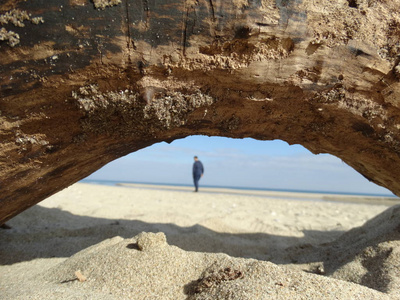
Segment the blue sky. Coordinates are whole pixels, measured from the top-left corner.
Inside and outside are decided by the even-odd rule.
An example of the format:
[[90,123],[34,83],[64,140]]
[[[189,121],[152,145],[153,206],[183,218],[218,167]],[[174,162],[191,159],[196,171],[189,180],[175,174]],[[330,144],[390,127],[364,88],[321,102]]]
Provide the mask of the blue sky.
[[91,175],[86,179],[97,180],[109,180],[129,182],[165,183],[174,184],[192,184],[191,170],[193,161],[193,155],[197,155],[205,167],[204,177],[200,180],[200,185],[265,188],[270,189],[287,189],[294,190],[344,192],[368,194],[391,194],[391,192],[370,182],[339,159],[331,155],[325,154],[315,155],[300,145],[289,146],[286,142],[280,140],[268,141],[258,141],[250,138],[242,139],[232,139],[220,137],[191,136],[184,139],[176,140],[170,144],[164,143],[159,143],[133,153],[110,163]]

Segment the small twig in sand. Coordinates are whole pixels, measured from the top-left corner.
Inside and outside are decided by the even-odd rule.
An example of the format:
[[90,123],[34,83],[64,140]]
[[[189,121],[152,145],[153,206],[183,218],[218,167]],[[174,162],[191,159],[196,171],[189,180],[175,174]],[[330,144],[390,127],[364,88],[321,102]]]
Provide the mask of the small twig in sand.
[[81,272],[80,270],[77,270],[75,273],[76,276],[79,281],[82,282],[86,281],[87,279]]

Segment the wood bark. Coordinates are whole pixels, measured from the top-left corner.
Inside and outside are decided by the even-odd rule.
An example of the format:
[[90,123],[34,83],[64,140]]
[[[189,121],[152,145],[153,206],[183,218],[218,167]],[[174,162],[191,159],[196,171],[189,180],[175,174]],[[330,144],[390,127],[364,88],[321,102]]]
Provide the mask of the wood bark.
[[48,0],[4,1],[0,6],[0,224],[54,193],[87,176],[110,161],[157,142],[168,141],[196,134],[267,140],[280,139],[292,144],[301,144],[314,153],[329,153],[338,157],[370,180],[400,195],[400,118],[399,114],[400,78],[399,54],[400,50],[400,1],[256,0],[131,0]]

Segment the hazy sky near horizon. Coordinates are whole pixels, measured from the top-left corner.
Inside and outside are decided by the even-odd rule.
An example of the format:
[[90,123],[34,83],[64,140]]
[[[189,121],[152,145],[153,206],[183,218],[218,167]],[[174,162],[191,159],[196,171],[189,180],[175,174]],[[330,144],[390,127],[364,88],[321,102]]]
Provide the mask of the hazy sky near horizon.
[[169,144],[165,142],[156,144],[128,155],[110,163],[91,175],[86,179],[97,180],[111,180],[129,182],[164,183],[175,184],[192,184],[192,172],[193,156],[197,155],[204,165],[205,171],[204,177],[200,180],[200,185],[221,186],[316,191],[385,194],[392,194],[389,190],[370,182],[339,159],[331,155],[325,154],[314,155],[301,145],[294,145],[290,146],[285,142],[280,140],[268,141],[260,141],[248,138],[244,139],[233,139],[221,137],[191,136],[184,139],[176,140]]

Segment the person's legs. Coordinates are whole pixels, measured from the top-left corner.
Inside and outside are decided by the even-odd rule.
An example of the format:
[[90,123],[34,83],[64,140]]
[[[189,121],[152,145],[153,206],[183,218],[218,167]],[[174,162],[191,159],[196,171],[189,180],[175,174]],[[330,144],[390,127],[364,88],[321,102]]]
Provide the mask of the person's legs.
[[194,180],[195,192],[199,191],[198,190],[198,186],[199,180],[201,176],[194,175],[193,178]]

